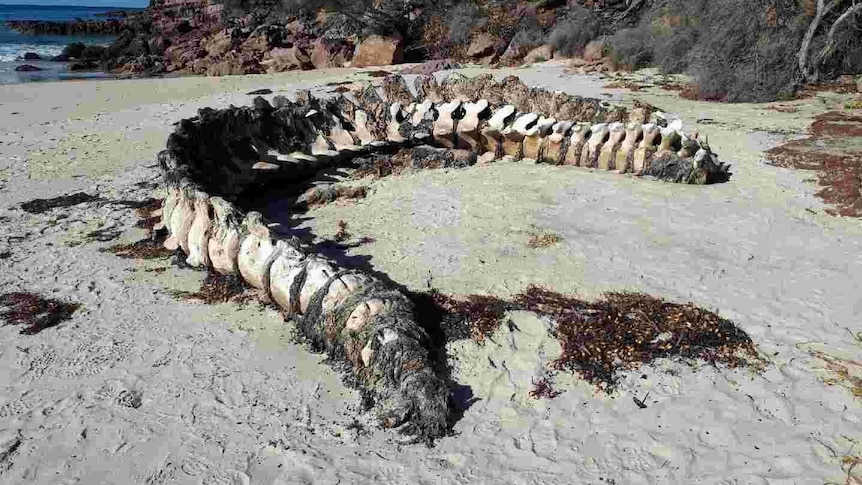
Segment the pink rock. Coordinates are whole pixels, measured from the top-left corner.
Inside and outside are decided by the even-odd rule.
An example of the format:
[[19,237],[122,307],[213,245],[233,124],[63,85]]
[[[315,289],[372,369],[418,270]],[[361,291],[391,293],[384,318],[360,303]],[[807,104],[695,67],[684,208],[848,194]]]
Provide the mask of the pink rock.
[[356,48],[352,64],[353,67],[381,66],[403,63],[403,42],[401,38],[397,37],[385,37],[374,35],[362,41]]

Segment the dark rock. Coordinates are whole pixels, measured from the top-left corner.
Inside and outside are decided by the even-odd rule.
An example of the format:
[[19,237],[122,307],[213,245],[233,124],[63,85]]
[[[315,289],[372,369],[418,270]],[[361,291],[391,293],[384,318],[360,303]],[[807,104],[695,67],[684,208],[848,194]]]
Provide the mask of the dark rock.
[[16,72],[31,72],[42,71],[43,69],[36,66],[25,64],[23,65],[17,66],[15,69]]
[[104,46],[91,45],[86,47],[82,52],[80,58],[87,61],[98,61],[102,59],[107,50]]
[[80,58],[82,54],[86,48],[86,45],[80,42],[76,42],[68,45],[62,50],[61,56],[65,56],[68,58]]
[[22,58],[25,60],[41,60],[42,58],[43,57],[38,54],[33,52],[28,52],[24,54]]
[[72,71],[81,71],[94,70],[98,67],[96,63],[92,61],[84,60],[86,61],[76,62],[74,63],[68,68]]
[[257,89],[246,94],[249,95],[264,95],[271,94],[273,91],[270,89]]
[[52,57],[50,60],[54,62],[66,62],[70,60],[69,56],[64,54],[60,54],[60,55]]

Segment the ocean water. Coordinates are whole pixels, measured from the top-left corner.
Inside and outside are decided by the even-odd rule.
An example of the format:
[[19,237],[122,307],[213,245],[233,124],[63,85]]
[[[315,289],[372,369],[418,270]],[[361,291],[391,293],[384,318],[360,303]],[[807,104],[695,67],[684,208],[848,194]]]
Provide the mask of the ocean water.
[[[29,20],[62,21],[81,19],[97,19],[96,14],[119,10],[135,10],[127,8],[56,6],[0,5],[0,84],[73,78],[105,77],[104,73],[89,72],[85,73],[69,71],[69,64],[49,61],[26,61],[20,60],[26,52],[34,52],[46,59],[59,55],[65,46],[74,42],[81,42],[88,44],[109,45],[114,39],[110,36],[86,36],[22,35],[9,29],[5,24],[10,20]],[[23,64],[29,64],[44,70],[35,72],[16,72],[15,68]]]

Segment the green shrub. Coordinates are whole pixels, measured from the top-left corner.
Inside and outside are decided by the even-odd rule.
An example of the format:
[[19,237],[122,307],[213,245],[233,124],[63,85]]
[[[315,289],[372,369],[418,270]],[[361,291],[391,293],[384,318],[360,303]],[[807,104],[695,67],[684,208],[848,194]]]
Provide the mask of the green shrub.
[[633,28],[623,29],[608,38],[607,43],[611,57],[616,65],[630,69],[636,69],[648,66],[652,62],[654,57],[652,49],[654,38],[648,26],[641,26]]
[[557,22],[549,36],[549,43],[558,51],[570,56],[580,53],[586,44],[598,36],[601,28],[601,19],[588,9],[576,4],[565,11]]

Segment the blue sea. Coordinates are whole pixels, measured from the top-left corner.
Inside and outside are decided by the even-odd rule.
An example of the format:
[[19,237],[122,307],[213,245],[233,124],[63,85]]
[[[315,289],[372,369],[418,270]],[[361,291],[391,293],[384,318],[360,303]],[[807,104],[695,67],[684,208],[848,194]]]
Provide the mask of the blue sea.
[[[128,8],[60,6],[0,5],[0,84],[9,83],[76,78],[105,77],[105,73],[92,73],[70,72],[68,63],[45,61],[26,61],[20,60],[26,52],[34,52],[47,59],[60,54],[66,45],[73,42],[81,42],[88,44],[110,45],[114,38],[109,36],[89,36],[21,35],[9,29],[4,23],[9,20],[28,20],[65,21],[79,19],[98,19],[97,14],[120,10],[132,11]],[[45,70],[35,72],[16,72],[15,68],[23,64],[29,64]]]

